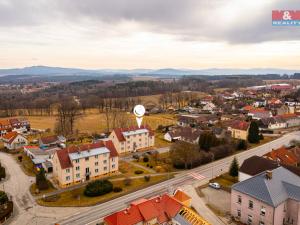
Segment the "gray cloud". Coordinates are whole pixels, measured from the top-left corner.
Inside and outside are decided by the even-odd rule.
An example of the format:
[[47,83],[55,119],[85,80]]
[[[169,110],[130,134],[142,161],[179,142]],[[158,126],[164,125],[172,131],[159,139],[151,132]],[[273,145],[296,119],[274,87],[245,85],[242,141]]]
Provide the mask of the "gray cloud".
[[[271,22],[271,11],[274,9],[300,9],[300,4],[299,0],[266,0],[268,3],[254,11],[245,9],[241,13],[237,11],[231,11],[230,6],[231,2],[227,0],[116,0],[25,0],[0,0],[0,29],[5,29],[5,27],[27,27],[56,22],[61,23],[73,23],[79,26],[84,26],[87,20],[96,23],[104,23],[110,25],[113,29],[117,29],[118,24],[125,21],[133,21],[141,25],[142,28],[153,32],[172,34],[184,40],[199,40],[222,41],[233,43],[254,43],[266,41],[295,40],[300,40],[300,31],[299,27],[272,27]],[[226,11],[221,14],[217,10],[225,6],[229,6]],[[234,20],[229,23],[224,23],[229,15]]]

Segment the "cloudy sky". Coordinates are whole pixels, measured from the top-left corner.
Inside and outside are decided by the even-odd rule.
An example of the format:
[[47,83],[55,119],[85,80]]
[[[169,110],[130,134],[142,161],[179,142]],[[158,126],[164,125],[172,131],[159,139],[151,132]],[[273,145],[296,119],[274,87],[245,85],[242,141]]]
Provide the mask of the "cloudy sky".
[[282,9],[300,10],[300,0],[294,0],[83,0],[0,0],[0,68],[21,67],[35,65],[42,65],[85,68],[111,68],[115,69],[128,68],[192,68],[196,69],[211,68],[266,68],[270,67],[294,69],[300,69],[300,27],[271,27],[271,10]]

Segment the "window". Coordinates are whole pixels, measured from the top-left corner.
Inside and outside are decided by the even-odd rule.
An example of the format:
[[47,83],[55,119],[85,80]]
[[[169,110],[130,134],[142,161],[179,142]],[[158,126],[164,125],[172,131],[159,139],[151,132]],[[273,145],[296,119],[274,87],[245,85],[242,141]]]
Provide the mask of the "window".
[[77,171],[81,169],[80,168],[78,165],[76,168]]
[[112,166],[113,170],[115,168],[115,164],[113,164]]
[[262,220],[261,222],[260,220],[259,225],[265,225],[265,224]]
[[98,159],[98,155],[95,155],[95,158]]
[[104,171],[108,170],[107,169],[107,167],[104,167]]
[[89,157],[87,157],[86,156],[85,161],[89,161]]
[[238,195],[238,201],[237,201],[240,205],[242,203],[242,199],[240,195]]
[[114,157],[111,159],[113,163],[114,161],[115,163],[115,158]]
[[247,225],[248,224],[252,224],[252,215],[248,215]]
[[237,210],[237,216],[240,217],[241,217],[241,210]]
[[77,159],[76,158],[75,163],[79,163],[79,159]]
[[261,209],[261,211],[260,215],[265,216],[266,212],[266,210],[263,206]]
[[95,162],[95,166],[98,166],[98,162]]
[[130,141],[127,141],[127,144],[130,144]]
[[249,200],[249,204],[248,205],[249,209],[253,209],[253,201]]
[[98,173],[98,169],[95,169],[95,173]]
[[66,173],[70,173],[70,169],[66,169]]
[[108,155],[108,153],[106,153],[105,152],[104,157],[107,157]]
[[70,180],[70,176],[67,176],[66,179],[68,182]]
[[76,174],[76,178],[80,178],[80,174],[78,174],[80,173]]
[[142,140],[143,139],[139,139],[140,143]]
[[104,160],[103,163],[106,164],[107,162],[107,160]]

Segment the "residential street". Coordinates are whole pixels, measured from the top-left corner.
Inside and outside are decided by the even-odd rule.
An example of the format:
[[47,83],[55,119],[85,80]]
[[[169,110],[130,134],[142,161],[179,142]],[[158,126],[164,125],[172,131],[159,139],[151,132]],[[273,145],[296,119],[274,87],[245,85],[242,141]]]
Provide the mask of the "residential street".
[[[179,187],[184,184],[191,184],[197,181],[192,174],[196,174],[207,177],[205,179],[211,179],[211,178],[223,173],[228,170],[228,168],[234,156],[231,156],[211,163],[194,169],[189,171],[184,172],[178,175],[174,178],[170,180],[161,183],[135,192],[110,201],[100,205],[92,207],[79,214],[70,217],[64,220],[60,220],[56,223],[63,224],[81,225],[85,224],[88,225],[95,224],[100,221],[106,215],[126,207],[128,203],[139,198],[152,196],[168,191],[174,191],[175,188]],[[244,152],[242,152],[236,155],[240,164],[246,159],[254,155],[263,155],[269,151],[273,148],[277,148],[283,145],[288,145],[291,140],[295,139],[299,139],[300,135],[299,131],[284,135],[280,138],[268,143],[263,145]]]

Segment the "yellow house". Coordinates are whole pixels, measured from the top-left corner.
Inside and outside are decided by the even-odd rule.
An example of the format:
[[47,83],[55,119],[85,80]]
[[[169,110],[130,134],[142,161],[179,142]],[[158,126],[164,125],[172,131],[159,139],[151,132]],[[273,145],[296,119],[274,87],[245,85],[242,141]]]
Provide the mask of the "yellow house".
[[101,178],[104,176],[116,173],[118,170],[118,154],[112,142],[113,141],[101,141],[101,142],[89,144],[85,144],[76,146],[72,146],[61,150],[56,151],[53,158],[53,178],[57,181],[59,186],[63,188],[75,184],[81,183],[90,180]]
[[234,121],[228,126],[228,130],[232,132],[231,133],[232,138],[240,139],[245,140],[247,140],[248,136],[248,133],[250,124],[249,122],[241,121]]
[[146,126],[141,126],[140,128],[136,127],[126,128],[117,128],[113,130],[109,137],[109,138],[113,143],[118,153],[134,152],[138,150],[147,148],[152,147],[154,146],[155,140],[154,134],[150,127]]

